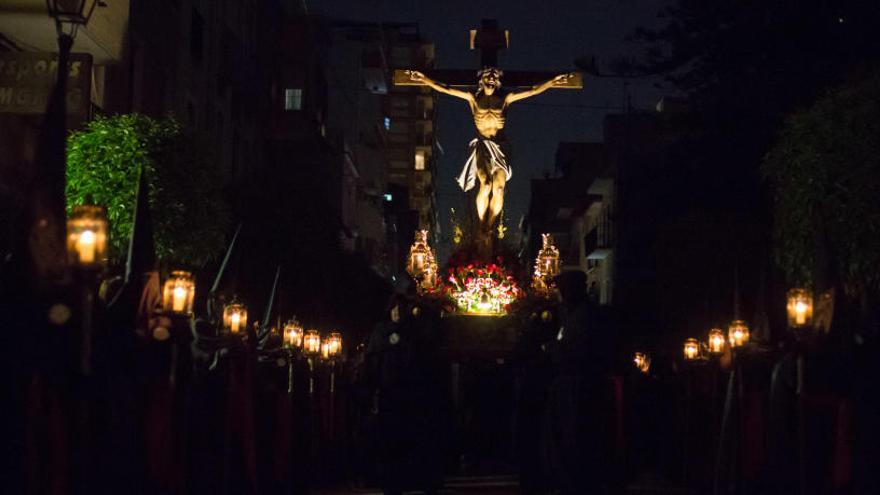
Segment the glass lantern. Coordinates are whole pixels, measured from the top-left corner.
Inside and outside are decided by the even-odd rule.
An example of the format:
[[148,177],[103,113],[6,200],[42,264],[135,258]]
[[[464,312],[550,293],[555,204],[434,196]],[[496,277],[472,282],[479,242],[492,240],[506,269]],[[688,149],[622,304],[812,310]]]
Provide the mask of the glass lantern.
[[181,270],[176,270],[171,272],[170,276],[165,282],[163,288],[163,311],[178,314],[192,314],[192,309],[195,290],[195,285],[193,276],[190,272]]
[[337,332],[331,332],[327,339],[329,355],[330,359],[337,359],[341,356],[342,352],[342,337],[341,333]]
[[699,359],[700,355],[700,349],[699,342],[694,338],[689,338],[685,340],[683,348],[684,357],[686,361],[693,361]]
[[725,340],[723,331],[719,328],[714,328],[709,331],[707,344],[710,353],[715,354],[720,354],[724,352]]
[[104,208],[94,205],[79,205],[74,207],[67,221],[67,247],[69,263],[73,266],[88,269],[102,268],[106,260],[106,255],[108,236],[108,222]]
[[285,348],[292,349],[301,349],[303,345],[303,333],[304,335],[303,327],[299,324],[295,318],[290,320],[284,325],[283,334],[283,344]]
[[320,354],[321,350],[321,340],[320,333],[316,330],[313,329],[305,331],[303,339],[303,350],[305,354],[312,356]]
[[244,333],[246,332],[247,319],[247,310],[245,306],[237,301],[233,300],[234,301],[224,307],[223,317],[224,329],[227,333],[235,334]]
[[420,230],[415,232],[415,238],[408,256],[406,270],[409,275],[418,280],[422,280],[425,276],[427,271],[431,268],[434,261],[433,253],[428,244],[428,230]]
[[787,308],[788,324],[790,328],[802,328],[808,326],[812,323],[813,311],[813,297],[811,292],[802,288],[795,288],[788,291],[787,296]]
[[536,263],[535,272],[540,274],[545,280],[549,280],[556,276],[560,273],[560,258],[559,251],[555,245],[552,234],[547,233],[542,235],[542,247],[537,256]]
[[728,326],[728,340],[732,348],[738,348],[743,346],[749,342],[749,329],[745,321],[741,320],[735,320]]
[[635,352],[633,360],[635,367],[642,373],[648,373],[650,369],[650,358],[645,353],[639,352]]

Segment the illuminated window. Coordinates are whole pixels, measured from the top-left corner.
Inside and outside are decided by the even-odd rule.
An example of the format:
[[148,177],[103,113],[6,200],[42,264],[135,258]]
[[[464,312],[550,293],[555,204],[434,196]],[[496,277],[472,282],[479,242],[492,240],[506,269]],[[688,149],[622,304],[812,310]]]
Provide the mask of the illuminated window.
[[300,110],[302,109],[302,89],[296,88],[288,88],[284,90],[284,107],[285,111]]
[[390,130],[391,126],[391,118],[389,117],[385,117],[384,120],[384,127],[386,130]]
[[425,170],[425,154],[424,150],[416,150],[415,157],[415,170]]
[[385,195],[384,193],[383,199],[387,202],[391,202],[393,198],[392,195],[393,194],[387,193]]

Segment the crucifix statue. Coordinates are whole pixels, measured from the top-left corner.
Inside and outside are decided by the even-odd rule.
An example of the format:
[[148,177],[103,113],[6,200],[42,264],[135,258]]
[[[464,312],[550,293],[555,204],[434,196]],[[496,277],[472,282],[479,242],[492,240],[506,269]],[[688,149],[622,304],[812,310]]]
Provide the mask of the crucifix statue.
[[[419,71],[405,70],[395,72],[395,85],[425,85],[439,92],[463,99],[468,103],[474,118],[476,137],[469,144],[470,154],[457,180],[460,187],[466,192],[478,185],[476,197],[476,209],[483,234],[490,233],[497,218],[503,210],[505,185],[512,176],[512,169],[508,161],[508,153],[503,131],[506,120],[506,110],[512,103],[542,93],[551,88],[569,88],[580,89],[582,85],[580,74],[573,73],[512,72],[507,75],[497,66],[497,52],[508,46],[509,36],[507,31],[499,30],[495,21],[484,20],[481,30],[471,30],[471,49],[480,48],[482,68],[476,73],[476,91],[457,89],[453,86],[473,86],[474,76],[466,76],[466,71],[432,71],[427,75]],[[502,76],[514,83],[506,85],[511,89],[502,89]]]

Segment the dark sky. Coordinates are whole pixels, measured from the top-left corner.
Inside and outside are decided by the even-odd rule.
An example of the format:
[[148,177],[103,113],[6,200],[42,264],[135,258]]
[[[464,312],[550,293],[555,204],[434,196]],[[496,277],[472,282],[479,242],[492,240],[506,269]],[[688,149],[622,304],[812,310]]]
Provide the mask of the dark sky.
[[[656,13],[671,0],[541,0],[533,1],[505,0],[431,0],[312,0],[307,3],[311,12],[348,20],[418,22],[423,36],[435,42],[438,68],[478,69],[478,54],[467,49],[468,29],[478,27],[483,18],[498,19],[502,27],[510,30],[510,49],[501,53],[499,63],[503,69],[546,70],[574,70],[573,59],[586,54],[594,55],[600,61],[641,53],[641,47],[624,39],[637,27],[658,24]],[[505,218],[507,226],[514,227],[529,205],[529,180],[552,170],[557,144],[561,141],[601,141],[603,115],[619,111],[624,101],[623,81],[615,79],[600,79],[585,75],[584,90],[554,90],[514,104],[509,111],[506,132],[512,147],[513,178],[508,183]],[[443,234],[449,234],[449,208],[459,209],[463,195],[454,180],[467,158],[467,144],[476,135],[466,102],[443,94],[438,109],[438,138],[445,152],[439,161],[438,182],[438,204]],[[629,92],[634,108],[651,108],[664,93],[653,86],[655,80],[636,80],[629,81]]]

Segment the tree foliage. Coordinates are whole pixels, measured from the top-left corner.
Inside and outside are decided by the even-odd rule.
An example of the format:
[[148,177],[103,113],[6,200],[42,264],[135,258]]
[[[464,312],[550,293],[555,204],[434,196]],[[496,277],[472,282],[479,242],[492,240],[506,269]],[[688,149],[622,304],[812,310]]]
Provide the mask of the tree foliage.
[[821,229],[829,250],[834,274],[850,290],[868,289],[877,290],[880,285],[880,165],[880,70],[871,75],[837,87],[810,107],[790,115],[778,140],[764,160],[763,175],[774,185],[774,202],[776,258],[788,275],[799,282],[810,281],[817,248],[815,239],[816,229]]
[[67,205],[69,209],[90,197],[96,203],[106,207],[111,226],[110,251],[111,261],[119,262],[124,257],[132,227],[139,174],[142,167],[146,173],[157,257],[161,260],[199,267],[212,259],[222,250],[229,217],[228,207],[221,193],[221,181],[210,154],[196,139],[183,133],[178,123],[171,116],[159,120],[138,114],[126,114],[109,117],[99,117],[89,123],[85,129],[69,136],[67,148]]

